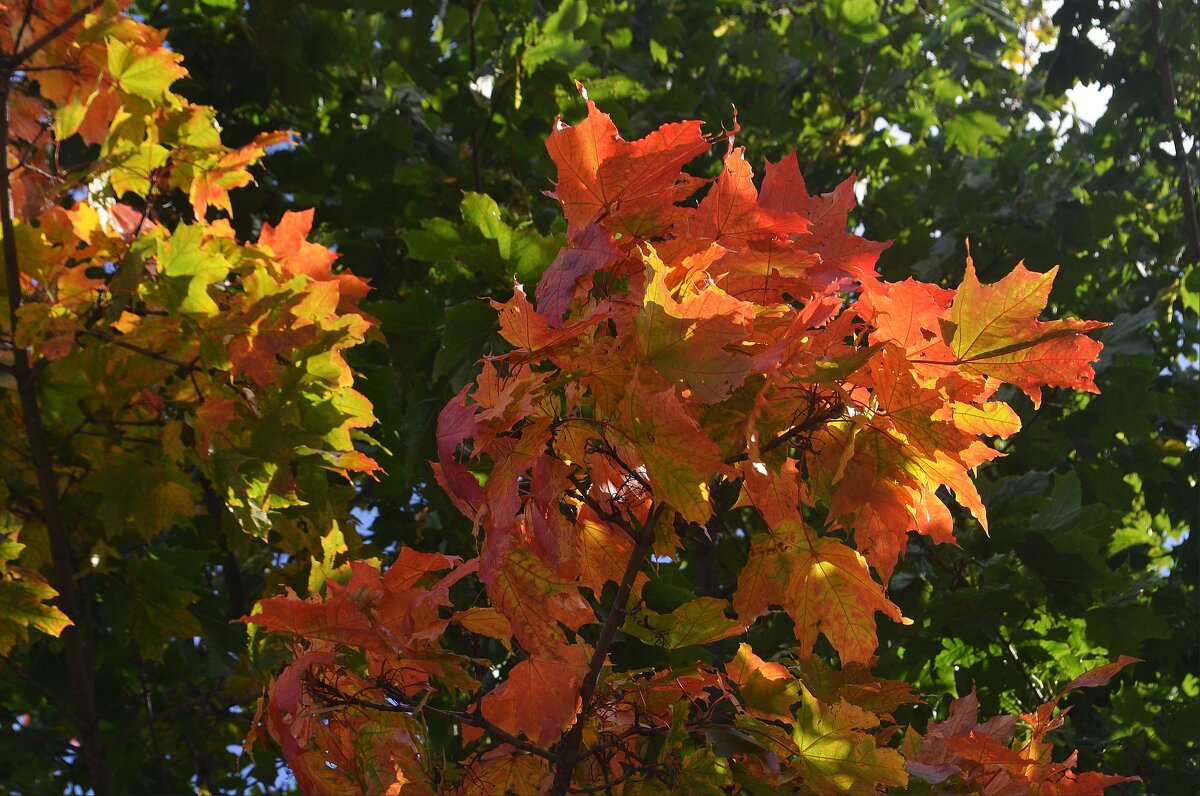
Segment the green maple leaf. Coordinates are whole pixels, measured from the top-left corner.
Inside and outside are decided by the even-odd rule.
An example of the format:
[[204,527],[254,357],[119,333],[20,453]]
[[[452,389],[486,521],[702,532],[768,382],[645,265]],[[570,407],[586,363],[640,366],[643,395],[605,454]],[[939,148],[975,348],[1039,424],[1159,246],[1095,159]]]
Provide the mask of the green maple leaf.
[[209,293],[209,287],[226,279],[230,270],[230,263],[222,255],[202,249],[203,229],[198,225],[179,227],[169,240],[160,241],[158,249],[158,269],[161,276],[165,278],[166,292],[166,302],[169,309],[183,314],[210,317],[219,313],[220,309]]
[[643,641],[673,651],[686,647],[711,643],[744,632],[745,626],[726,616],[725,612],[729,605],[726,600],[712,597],[702,597],[683,604],[669,614],[662,614],[645,608],[627,617],[622,630]]
[[[65,628],[74,624],[62,611],[47,602],[59,594],[36,573],[17,566],[6,566],[0,576],[0,654],[6,654],[17,644],[26,640],[28,628],[53,636],[59,636]],[[13,543],[5,544],[0,556],[6,555],[22,545]]]
[[179,64],[180,56],[164,48],[148,49],[134,42],[124,42],[114,38],[109,41],[107,51],[107,66],[120,89],[128,93],[149,101],[162,101],[171,85],[186,72]]
[[803,772],[803,781],[817,793],[862,793],[875,792],[879,785],[906,787],[908,780],[903,757],[893,749],[877,746],[874,737],[860,730],[876,727],[879,721],[874,715],[843,701],[831,706],[819,702],[802,688],[800,708],[793,723],[792,739],[798,750],[796,761]]
[[158,661],[171,638],[185,638],[201,634],[200,623],[187,607],[199,599],[188,583],[169,562],[155,557],[146,557],[130,561],[126,570],[126,575],[134,595],[130,605],[129,622],[129,633],[143,655]]

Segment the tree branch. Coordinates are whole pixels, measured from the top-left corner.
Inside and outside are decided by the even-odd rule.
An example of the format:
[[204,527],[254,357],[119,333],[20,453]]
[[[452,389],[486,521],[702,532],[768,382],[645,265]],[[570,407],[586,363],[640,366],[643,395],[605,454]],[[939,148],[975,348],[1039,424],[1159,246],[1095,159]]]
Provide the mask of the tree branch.
[[[235,552],[228,544],[224,523],[228,508],[217,492],[211,480],[204,473],[198,473],[197,477],[202,489],[206,508],[217,525],[215,536],[218,544],[224,555],[222,570],[229,602],[229,617],[231,621],[245,614],[249,610],[250,605],[242,579],[241,565]],[[188,428],[187,433],[194,436],[192,429]],[[194,438],[190,443],[194,445]]]
[[326,705],[341,704],[389,712],[422,713],[442,717],[458,723],[478,727],[492,737],[529,753],[553,761],[555,756],[543,748],[509,733],[489,721],[478,713],[446,710],[412,702],[401,690],[381,678],[376,684],[397,704],[368,700],[355,695],[348,694],[323,681],[314,679],[310,686],[322,693]]
[[[854,100],[863,93],[873,67],[873,61],[884,39],[880,38],[872,42],[868,47],[864,57],[862,74],[850,99]],[[889,12],[890,0],[884,0],[879,13],[879,23],[884,25],[884,19]]]
[[555,774],[550,792],[556,796],[563,796],[569,791],[575,767],[580,758],[579,752],[587,716],[592,708],[596,687],[610,647],[623,620],[633,585],[644,561],[652,548],[656,526],[665,510],[663,504],[658,503],[651,510],[644,525],[638,533],[634,534],[635,544],[630,556],[616,595],[594,650],[588,672],[583,681],[580,691],[580,711],[574,724],[560,743],[554,762]]
[[1200,224],[1197,219],[1196,197],[1183,140],[1183,133],[1178,111],[1173,78],[1163,31],[1162,9],[1159,0],[1147,0],[1155,42],[1156,58],[1165,109],[1169,120],[1177,165],[1180,173],[1178,189],[1183,203],[1184,219],[1189,260],[1193,264],[1200,263]]
[[604,784],[589,788],[581,788],[571,787],[568,792],[572,794],[587,794],[603,792],[611,792],[615,786],[622,784],[636,776],[644,775],[648,776],[653,768],[661,767],[661,764],[655,763],[645,767],[639,766],[630,768],[614,779],[608,780]]
[[[814,431],[826,422],[835,418],[840,414],[842,406],[840,401],[836,401],[824,411],[809,415],[803,422],[791,427],[765,443],[759,447],[759,455],[768,453],[781,446],[792,441],[803,433]],[[724,463],[730,465],[749,459],[748,451],[725,458]]]
[[[62,607],[75,624],[62,632],[61,637],[65,647],[69,691],[81,737],[81,757],[86,761],[93,789],[97,796],[106,796],[110,791],[105,754],[98,726],[92,677],[93,662],[86,635],[85,612],[75,584],[76,573],[68,530],[62,515],[53,458],[39,407],[36,383],[37,375],[31,367],[27,349],[13,343],[13,369],[21,410],[21,419],[35,472],[41,503],[41,514],[49,536],[55,588],[59,593]],[[22,299],[21,279],[11,202],[11,177],[8,160],[11,72],[0,68],[0,142],[4,143],[0,157],[0,222],[11,334],[15,336]]]
[[79,726],[80,722],[69,705],[63,701],[60,695],[53,690],[43,685],[24,668],[14,660],[6,655],[0,655],[0,660],[13,672],[30,686],[38,691],[52,704],[73,724]]
[[27,0],[23,14],[21,23],[16,34],[13,39],[13,48],[19,48],[22,40],[32,20],[32,14],[34,6],[33,0]]
[[[64,34],[103,4],[104,0],[89,0],[86,4],[25,47],[4,59],[5,71],[9,72],[19,70],[24,62],[50,43]],[[31,5],[36,0],[27,0]]]
[[[122,731],[129,734],[140,732],[149,728],[156,724],[160,724],[177,716],[188,712],[195,708],[199,708],[223,695],[222,689],[214,689],[175,704],[168,708],[156,711],[153,716],[132,724],[123,725]],[[219,711],[226,711],[235,706],[244,706],[241,700],[228,698],[210,706],[210,714]]]
[[197,367],[196,360],[190,363],[141,347],[100,331],[87,329],[81,330],[78,334],[90,336],[130,350],[152,359],[171,365],[186,372],[190,372]]

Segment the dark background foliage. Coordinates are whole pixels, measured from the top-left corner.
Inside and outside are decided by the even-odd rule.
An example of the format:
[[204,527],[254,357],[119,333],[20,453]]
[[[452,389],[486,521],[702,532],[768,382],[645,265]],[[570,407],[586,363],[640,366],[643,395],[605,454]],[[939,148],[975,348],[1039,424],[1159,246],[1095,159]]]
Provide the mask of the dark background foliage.
[[[759,160],[796,149],[811,190],[826,191],[854,172],[863,194],[857,220],[867,238],[895,241],[879,262],[885,276],[958,283],[968,237],[983,281],[993,281],[1023,258],[1034,271],[1062,263],[1051,311],[1110,321],[1096,396],[1050,393],[1039,410],[1018,396],[1025,429],[978,478],[993,521],[990,538],[966,515],[956,517],[961,550],[914,539],[889,588],[913,626],[884,628],[878,673],[912,681],[930,702],[907,719],[943,716],[948,699],[976,687],[985,712],[1033,707],[1085,668],[1127,654],[1146,659],[1108,687],[1077,694],[1063,746],[1081,748],[1081,765],[1145,778],[1128,792],[1183,793],[1200,781],[1198,612],[1197,465],[1199,243],[1187,227],[1182,175],[1195,185],[1200,79],[1196,0],[1167,0],[1159,24],[1147,0],[917,0],[814,0],[785,4],[756,0],[508,0],[418,3],[173,0],[135,4],[146,21],[165,28],[191,73],[181,93],[217,108],[228,143],[242,144],[264,129],[295,129],[301,146],[269,158],[256,186],[234,195],[235,222],[247,236],[289,208],[316,207],[317,237],[338,247],[345,267],[373,282],[369,310],[381,320],[386,341],[360,350],[354,362],[379,416],[385,478],[363,486],[350,554],[387,556],[398,544],[470,554],[472,534],[429,478],[435,414],[496,343],[494,314],[480,296],[505,296],[514,277],[532,286],[561,242],[557,204],[543,196],[553,172],[542,142],[557,114],[576,121],[585,110],[572,82],[579,79],[630,139],[680,117],[705,119],[711,133],[740,123],[739,141]],[[273,761],[236,758],[268,660],[246,658],[244,627],[228,624],[227,569],[236,568],[249,598],[280,581],[304,589],[309,562],[226,554],[204,533],[168,535],[155,553],[177,563],[163,606],[198,617],[204,634],[172,642],[161,661],[146,661],[127,643],[105,647],[98,681],[114,784],[130,792],[255,792],[283,785]],[[0,671],[1,713],[0,792],[58,792],[85,784],[64,737],[9,730],[31,700],[50,713],[61,674],[45,644]],[[727,593],[745,550],[733,527],[749,519],[734,514],[711,542],[693,539],[682,562],[663,563],[661,599],[667,608],[701,592]],[[1111,92],[1106,112],[1092,125],[1074,116],[1068,91],[1081,83]],[[763,657],[788,644],[790,629],[767,626],[754,641]],[[113,604],[96,619],[117,634],[127,607]],[[1165,100],[1161,68],[1172,71],[1176,106]]]

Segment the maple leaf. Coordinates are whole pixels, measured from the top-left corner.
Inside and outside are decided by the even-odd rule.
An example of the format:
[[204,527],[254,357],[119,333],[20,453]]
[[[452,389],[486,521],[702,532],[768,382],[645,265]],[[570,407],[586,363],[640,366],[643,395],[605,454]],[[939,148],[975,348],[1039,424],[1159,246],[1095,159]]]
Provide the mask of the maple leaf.
[[[943,322],[954,299],[955,292],[909,278],[902,282],[867,285],[863,295],[855,306],[856,311],[872,324],[871,336],[873,340],[894,342],[903,348],[909,360],[919,363],[921,359],[948,360],[953,356],[942,337]],[[936,375],[941,375],[943,370],[939,368]]]
[[[440,617],[440,607],[449,604],[448,586],[476,570],[475,560],[456,566],[458,559],[438,554],[422,553],[405,548],[386,573],[367,563],[353,560],[349,562],[350,574],[345,584],[328,581],[326,596],[301,600],[293,593],[261,600],[254,613],[241,619],[267,629],[352,646],[386,655],[400,646],[411,647],[412,643],[438,636],[449,621]],[[436,580],[436,572],[452,568],[451,574]]]
[[783,665],[765,661],[757,656],[748,644],[741,643],[733,661],[725,665],[726,675],[738,685],[738,692],[743,705],[749,714],[759,719],[790,721],[793,715],[792,706],[799,701],[801,687],[798,679]]
[[1099,321],[1065,320],[1042,322],[1036,319],[1046,306],[1058,266],[1043,274],[1031,273],[1021,264],[999,282],[985,286],[978,281],[972,258],[968,256],[966,274],[942,327],[943,335],[954,357],[953,362],[965,371],[999,379],[1018,387],[1030,397],[1036,406],[1040,405],[1042,386],[1065,387],[1088,392],[1098,392],[1091,363],[1097,359],[1104,344],[1086,337],[1085,333],[1109,325]]
[[794,213],[808,221],[809,229],[802,234],[794,236],[796,245],[819,256],[820,264],[809,269],[809,278],[818,284],[852,289],[870,284],[878,278],[874,269],[881,253],[889,247],[891,243],[871,241],[846,231],[848,213],[856,206],[853,176],[840,183],[832,193],[815,196],[809,195],[795,153],[794,151],[777,163],[767,163],[759,204],[772,211]]
[[303,274],[318,280],[332,277],[331,267],[339,255],[325,247],[307,240],[314,218],[314,210],[309,209],[298,212],[286,211],[277,225],[263,224],[258,243],[272,251],[290,274]]
[[741,250],[754,241],[781,237],[806,231],[810,225],[806,219],[794,212],[773,209],[762,204],[752,180],[753,172],[745,157],[744,148],[730,149],[725,157],[722,172],[715,183],[696,208],[682,211],[682,218],[676,225],[678,235],[700,248],[709,242],[716,242],[729,249]]
[[623,255],[614,242],[611,233],[601,225],[593,223],[570,235],[567,243],[541,277],[536,290],[538,311],[545,315],[552,327],[558,327],[566,313],[579,280],[611,265]]
[[502,337],[522,352],[546,356],[556,347],[569,344],[585,330],[605,319],[602,308],[581,320],[561,328],[555,328],[548,317],[537,311],[529,301],[522,285],[515,283],[513,295],[503,304],[492,301],[492,306],[498,310],[500,331]]
[[1078,774],[1073,771],[1077,754],[1073,753],[1059,764],[1051,759],[1052,745],[1045,740],[1045,735],[1063,725],[1064,710],[1055,717],[1055,710],[1063,695],[1076,688],[1105,685],[1122,669],[1139,659],[1121,655],[1117,662],[1090,670],[1071,682],[1050,701],[1019,717],[1030,727],[1032,737],[1025,743],[1012,740],[1018,716],[998,716],[978,724],[978,701],[974,691],[952,702],[946,721],[931,723],[923,737],[910,729],[903,742],[909,770],[913,775],[928,782],[941,783],[954,778],[972,789],[984,787],[993,792],[1073,794],[1103,793],[1106,788],[1139,778],[1089,772]]
[[564,493],[574,484],[570,479],[572,467],[558,458],[540,456],[535,459],[530,472],[530,498],[526,503],[525,517],[533,538],[538,555],[556,571],[562,570],[577,557],[578,534],[574,525],[559,509]]
[[522,521],[518,515],[523,505],[519,483],[532,462],[529,457],[517,452],[514,440],[506,438],[496,441],[489,451],[493,459],[493,465],[484,489],[486,498],[489,539],[493,548],[507,549],[509,543],[506,538],[515,534]]
[[705,523],[711,515],[712,511],[708,484],[716,476],[730,471],[722,460],[718,448],[702,431],[698,423],[684,408],[673,388],[652,392],[640,383],[631,385],[622,406],[623,414],[620,427],[623,437],[615,442],[624,462],[635,468],[644,462],[646,478],[652,491],[658,499],[669,504],[690,522]]
[[[745,714],[735,716],[736,725],[746,736],[764,747],[775,759],[759,752],[786,780],[800,780],[806,790],[823,796],[842,793],[875,793],[882,786],[902,787],[908,783],[903,757],[894,750],[881,745],[873,734],[879,724],[878,717],[843,700],[830,704],[820,702],[804,687],[800,685],[797,710],[785,720],[767,722]],[[783,765],[789,770],[780,771]]]
[[531,654],[552,654],[566,646],[566,638],[558,624],[577,631],[583,624],[595,622],[595,614],[581,596],[573,583],[556,577],[542,562],[528,551],[519,547],[511,550],[500,560],[494,571],[484,570],[481,575],[493,604],[507,618],[520,645]]
[[770,209],[798,213],[808,221],[810,233],[825,233],[845,230],[848,213],[858,205],[853,191],[854,175],[846,179],[829,194],[813,196],[808,193],[807,186],[802,174],[796,152],[792,151],[776,163],[767,162],[759,203]]
[[626,142],[620,137],[610,117],[587,100],[588,114],[582,124],[572,127],[558,120],[546,143],[547,149],[558,170],[558,179],[553,196],[560,201],[570,227],[580,229],[600,219],[612,230],[637,237],[649,234],[661,226],[674,203],[688,197],[696,189],[696,180],[680,172],[681,166],[709,150],[710,144],[700,132],[700,121],[690,121],[665,125],[640,141]]
[[460,786],[461,792],[470,796],[490,796],[509,793],[538,793],[540,783],[547,773],[547,764],[544,758],[517,752],[508,744],[502,744],[476,758],[465,772]]
[[1119,775],[1108,775],[1097,772],[1089,772],[1077,773],[1069,770],[1062,773],[1061,777],[1054,780],[1041,783],[1039,792],[1048,796],[1093,796],[1099,793],[1104,793],[1108,788],[1125,783],[1141,781],[1141,777],[1135,777]]
[[877,646],[874,613],[879,612],[897,622],[912,623],[902,616],[899,609],[884,596],[882,587],[871,578],[864,559],[858,552],[836,541],[825,539],[813,545],[811,550],[798,554],[793,561],[794,570],[789,582],[785,608],[792,617],[802,649],[807,650],[815,643],[818,631],[826,636],[845,662],[864,662],[872,657]]
[[426,553],[408,548],[401,548],[396,559],[383,575],[383,587],[390,592],[407,591],[418,587],[422,581],[430,582],[431,576],[445,570],[454,568],[462,563],[460,558],[439,553]]
[[[259,134],[250,144],[220,155],[210,168],[197,169],[189,190],[189,197],[196,220],[203,220],[206,216],[208,207],[212,206],[232,214],[232,208],[228,195],[231,190],[248,185],[254,181],[249,168],[267,154],[268,148],[295,144],[292,133],[278,131]],[[264,232],[270,229],[269,225],[263,225]],[[307,213],[311,220],[311,210]]]
[[169,308],[180,313],[214,317],[220,309],[209,292],[209,287],[225,279],[230,269],[230,263],[218,253],[206,250],[202,247],[203,231],[200,225],[184,226],[180,225],[169,239],[160,242],[158,252],[158,271],[165,279],[166,301]]
[[29,628],[56,637],[75,623],[57,607],[48,602],[59,594],[37,573],[5,562],[5,558],[16,554],[23,545],[8,541],[0,543],[0,654],[7,654],[15,644],[25,640]]
[[[479,704],[483,716],[497,726],[514,735],[523,734],[539,746],[546,748],[559,740],[564,732],[573,724],[580,705],[579,690],[589,667],[591,648],[586,645],[577,644],[563,647],[550,654],[534,655],[516,664],[498,686],[483,697]],[[539,695],[536,709],[531,710],[528,701],[531,694]]]
[[578,525],[579,535],[579,562],[581,583],[589,587],[596,593],[601,593],[606,582],[619,583],[635,543],[623,529],[602,521],[593,515],[581,517]]
[[760,534],[752,538],[749,559],[742,571],[734,598],[734,608],[743,622],[751,623],[772,605],[780,605],[792,617],[801,655],[808,658],[820,632],[826,636],[845,662],[865,662],[871,660],[877,646],[874,615],[877,611],[898,622],[908,623],[898,608],[884,596],[883,588],[871,577],[865,561],[858,552],[831,538],[817,538],[796,521],[783,521],[770,535]]
[[483,488],[467,468],[456,460],[458,449],[461,444],[475,435],[482,427],[476,419],[476,407],[468,405],[466,397],[471,385],[466,385],[459,391],[458,395],[444,407],[438,417],[437,432],[438,461],[434,466],[435,476],[456,506],[465,516],[475,518],[485,501]]
[[790,296],[809,296],[817,291],[811,276],[811,268],[820,262],[819,255],[790,240],[771,238],[764,240],[750,240],[744,248],[728,252],[710,269],[714,275],[714,282],[731,295],[742,300],[765,306],[782,303]]
[[255,334],[248,334],[231,341],[229,353],[232,374],[247,376],[259,385],[270,385],[277,381],[282,371],[281,363],[277,359],[283,359],[284,355],[314,341],[318,334],[316,328],[310,326],[297,329],[279,330],[262,330]]
[[795,717],[792,738],[797,750],[796,759],[806,784],[818,793],[874,792],[880,785],[903,788],[909,783],[903,757],[893,749],[879,746],[871,735],[861,731],[877,725],[875,716],[842,701],[826,708],[806,690],[801,689],[801,706]]
[[[298,212],[286,211],[277,226],[263,225],[258,244],[267,248],[276,256],[287,274],[306,276],[322,285],[310,288],[310,293],[323,288],[332,288],[337,313],[360,313],[357,302],[369,293],[370,287],[367,281],[349,272],[333,273],[332,266],[339,255],[330,249],[307,239],[313,224],[314,210],[309,209]],[[276,145],[290,134],[273,133],[257,139],[251,147]]]
[[751,305],[733,298],[712,284],[677,300],[666,285],[667,269],[650,246],[644,257],[646,265],[646,288],[643,311],[635,319],[639,348],[645,361],[653,365],[667,380],[684,382],[702,403],[713,403],[721,400],[741,384],[750,368],[750,359],[744,354],[730,348],[748,336],[754,312]]
[[1058,694],[1059,698],[1074,689],[1085,687],[1095,687],[1106,685],[1115,675],[1128,666],[1137,663],[1142,662],[1141,659],[1130,656],[1120,655],[1117,661],[1091,669],[1077,677],[1065,686]]
[[880,678],[874,675],[866,664],[851,663],[845,664],[839,669],[831,666],[818,656],[812,656],[800,662],[797,673],[807,689],[822,702],[832,704],[842,700],[884,718],[890,719],[890,714],[900,706],[921,703],[922,699],[913,693],[913,687],[906,682]]
[[241,619],[270,631],[285,632],[297,636],[314,639],[322,639],[382,653],[390,652],[389,646],[380,639],[376,627],[359,602],[331,583],[332,593],[323,600],[302,601],[292,591],[281,597],[269,598],[259,601],[257,612]]
[[150,48],[136,43],[112,39],[107,46],[107,69],[121,90],[146,100],[155,101],[164,99],[171,84],[187,73],[180,64],[183,56],[161,47]]
[[801,494],[800,474],[795,460],[787,457],[778,471],[763,462],[749,459],[738,464],[738,468],[743,477],[743,489],[750,503],[757,509],[769,528],[774,529],[786,521],[801,522],[803,517],[800,512]]
[[939,410],[938,416],[948,416],[959,430],[971,435],[988,435],[1006,439],[1020,430],[1021,426],[1020,418],[1009,404],[999,401],[988,401],[978,404],[969,404],[958,402],[951,403],[948,408]]
[[623,627],[623,631],[648,643],[673,651],[690,646],[707,644],[739,634],[745,630],[745,626],[724,615],[729,603],[725,600],[711,597],[703,597],[683,603],[669,614],[661,614],[646,607],[628,616]]
[[512,627],[507,617],[492,607],[476,607],[457,612],[451,617],[451,621],[457,623],[465,629],[475,633],[493,638],[501,642],[507,650],[512,651],[511,639],[513,635]]
[[906,542],[905,532],[913,529],[939,542],[954,543],[950,514],[935,492],[944,485],[952,489],[958,501],[969,508],[986,530],[986,512],[968,470],[1000,454],[976,441],[953,456],[936,447],[930,456],[888,431],[885,423],[873,421],[865,424],[837,423],[826,425],[816,437],[815,452],[826,464],[818,469],[814,493],[829,496],[830,515],[837,523],[853,529],[857,545],[884,577],[889,577]]
[[955,456],[976,442],[976,437],[943,418],[946,399],[941,390],[921,385],[911,364],[898,349],[884,345],[865,367],[852,376],[850,380],[870,385],[873,399],[861,410],[869,412],[874,405],[871,422],[877,429],[889,433],[926,458],[936,458],[940,452]]

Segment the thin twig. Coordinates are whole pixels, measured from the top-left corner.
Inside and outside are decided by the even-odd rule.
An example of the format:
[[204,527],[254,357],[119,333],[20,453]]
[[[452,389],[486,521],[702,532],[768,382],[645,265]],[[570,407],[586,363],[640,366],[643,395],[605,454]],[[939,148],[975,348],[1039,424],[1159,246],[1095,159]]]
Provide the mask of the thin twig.
[[[872,42],[868,47],[864,59],[864,66],[858,83],[851,97],[851,101],[863,93],[868,79],[873,67],[873,61],[884,39],[882,37]],[[879,12],[879,23],[884,25],[884,18],[889,13],[890,0],[884,0]]]
[[37,690],[67,718],[73,725],[80,726],[80,722],[69,707],[54,690],[43,685],[14,660],[5,655],[0,655],[0,660],[21,679]]
[[482,729],[492,737],[525,751],[552,761],[556,758],[549,751],[507,732],[477,713],[446,710],[430,706],[426,703],[413,703],[397,688],[385,680],[381,680],[377,683],[395,703],[374,701],[346,693],[323,681],[313,680],[311,685],[324,696],[323,702],[328,706],[338,704],[367,708],[385,712],[418,713],[433,715]]
[[21,23],[15,36],[13,42],[14,49],[20,47],[21,41],[29,27],[32,18],[32,14],[35,0],[27,0]]
[[[802,422],[782,432],[759,447],[759,454],[765,454],[793,440],[804,433],[814,431],[840,414],[842,407],[840,402],[835,402],[830,408],[823,412],[812,415]],[[744,452],[724,459],[724,463],[731,465],[749,459],[749,452]]]
[[103,332],[88,329],[79,331],[79,334],[93,337],[130,350],[157,361],[172,365],[181,370],[188,372],[195,370],[198,365],[198,358],[189,363],[142,347],[128,342]]
[[605,784],[589,788],[583,788],[571,787],[568,792],[574,794],[586,794],[597,793],[603,791],[612,792],[612,788],[625,782],[635,776],[644,775],[649,776],[651,773],[650,769],[661,764],[654,764],[649,767],[633,767],[628,769],[622,774],[616,778],[609,780],[606,778]]
[[69,64],[56,64],[52,65],[37,66],[29,67],[22,67],[20,71],[27,73],[58,71],[64,71],[77,72],[81,71],[77,65]]

